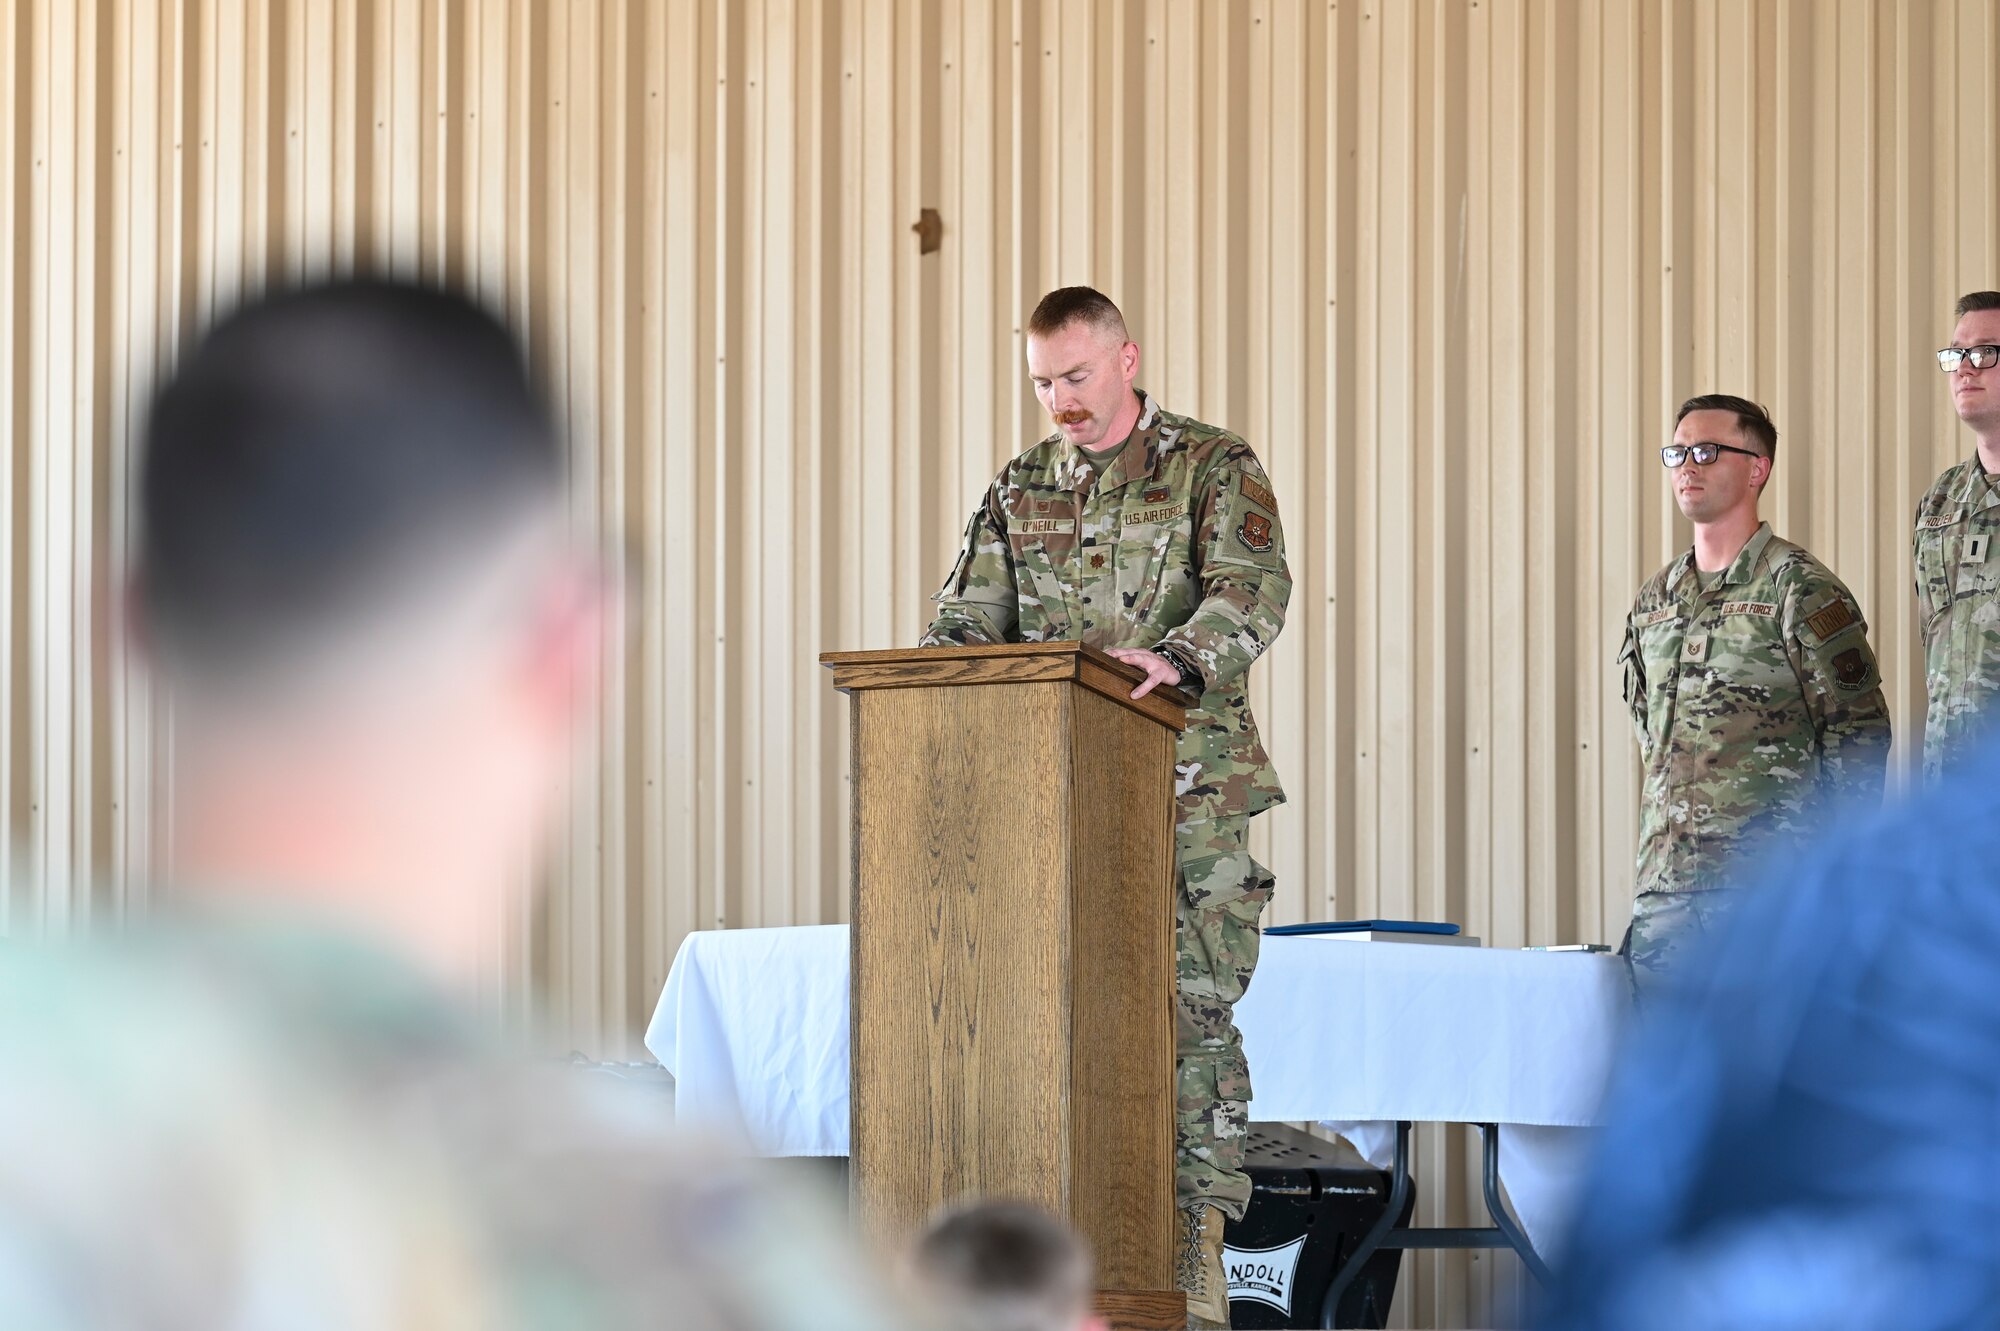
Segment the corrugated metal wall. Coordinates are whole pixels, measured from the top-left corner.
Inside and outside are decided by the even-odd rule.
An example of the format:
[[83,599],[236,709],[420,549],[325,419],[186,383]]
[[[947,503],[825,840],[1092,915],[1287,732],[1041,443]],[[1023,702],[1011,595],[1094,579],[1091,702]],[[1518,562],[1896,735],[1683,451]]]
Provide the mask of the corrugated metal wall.
[[[240,290],[361,265],[469,283],[521,323],[576,440],[576,513],[625,533],[638,559],[645,617],[614,679],[550,903],[495,968],[502,995],[542,981],[564,1040],[597,1054],[627,1054],[685,930],[832,920],[843,913],[845,708],[812,661],[817,651],[912,642],[967,509],[1001,460],[1043,432],[1021,372],[1020,318],[1044,288],[1090,281],[1122,301],[1146,354],[1142,381],[1173,409],[1240,429],[1261,449],[1285,509],[1298,583],[1291,625],[1257,679],[1263,719],[1294,800],[1260,822],[1282,920],[1330,912],[1447,915],[1496,944],[1617,937],[1626,911],[1638,783],[1610,659],[1632,591],[1685,537],[1652,456],[1682,395],[1727,389],[1768,401],[1785,437],[1769,515],[1847,578],[1872,618],[1908,760],[1921,707],[1906,561],[1908,515],[1932,475],[1968,450],[1931,361],[1957,292],[2000,282],[2000,8],[1990,1],[1180,0],[606,0],[0,0],[0,398],[8,449],[0,481],[0,794],[16,854],[0,892],[0,926],[21,934],[75,927],[143,896],[162,805],[166,725],[125,666],[107,588],[129,549],[130,440],[146,390],[187,335]],[[1409,1313],[1428,1325],[1512,1315],[1487,1259],[1420,1260]],[[1423,1152],[1425,1206],[1463,1207],[1465,1149],[1430,1136]],[[943,215],[943,249],[921,256],[909,226],[926,206]]]

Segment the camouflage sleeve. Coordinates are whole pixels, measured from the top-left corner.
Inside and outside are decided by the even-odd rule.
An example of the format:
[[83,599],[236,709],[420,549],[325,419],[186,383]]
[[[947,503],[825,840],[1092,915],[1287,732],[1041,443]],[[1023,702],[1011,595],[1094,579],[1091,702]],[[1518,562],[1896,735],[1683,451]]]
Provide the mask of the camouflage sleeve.
[[1930,623],[1934,609],[1930,596],[1921,555],[1921,543],[1922,529],[1919,525],[1924,517],[1927,501],[1921,499],[1912,520],[1911,529],[1912,574],[1914,583],[1917,628],[1921,636],[1926,630]]
[[1014,560],[996,484],[969,520],[958,559],[933,600],[937,610],[918,646],[997,644],[1011,640],[1017,624],[1018,610]]
[[1154,649],[1169,648],[1199,670],[1203,690],[1227,684],[1244,674],[1281,631],[1292,586],[1284,556],[1284,541],[1276,504],[1263,469],[1248,445],[1232,438],[1207,465],[1195,486],[1196,506],[1193,558],[1202,598],[1191,618],[1164,636]]
[[1828,784],[1841,795],[1855,800],[1880,801],[1891,743],[1891,717],[1882,691],[1878,664],[1867,640],[1866,625],[1856,601],[1837,583],[1804,594],[1792,608],[1791,641],[1795,663],[1821,743],[1823,768]]
[[1623,642],[1617,660],[1622,676],[1622,697],[1628,708],[1642,755],[1647,747],[1647,695],[1649,686],[1645,675],[1644,660],[1640,647],[1637,630],[1628,614]]

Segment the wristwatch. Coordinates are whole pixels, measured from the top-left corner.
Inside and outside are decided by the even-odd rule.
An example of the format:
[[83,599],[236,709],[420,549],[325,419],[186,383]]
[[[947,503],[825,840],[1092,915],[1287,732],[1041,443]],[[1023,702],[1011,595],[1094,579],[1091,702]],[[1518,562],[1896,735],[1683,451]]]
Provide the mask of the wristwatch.
[[1155,649],[1155,653],[1175,666],[1180,671],[1176,686],[1187,692],[1200,693],[1202,684],[1202,676],[1180,649],[1170,646]]

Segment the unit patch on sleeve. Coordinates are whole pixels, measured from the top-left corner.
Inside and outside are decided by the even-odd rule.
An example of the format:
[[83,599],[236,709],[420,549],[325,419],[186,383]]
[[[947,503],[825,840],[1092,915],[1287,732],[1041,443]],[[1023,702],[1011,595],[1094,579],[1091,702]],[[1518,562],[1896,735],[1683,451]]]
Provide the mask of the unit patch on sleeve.
[[1868,663],[1861,649],[1857,647],[1848,649],[1835,656],[1832,663],[1838,684],[1845,689],[1859,689],[1866,681],[1869,675]]
[[1239,487],[1240,491],[1245,498],[1258,505],[1275,512],[1277,507],[1271,491],[1248,474],[1240,476]]
[[1857,618],[1851,606],[1844,599],[1836,601],[1819,611],[1807,617],[1807,626],[1822,640],[1828,639],[1856,622]]
[[1247,549],[1254,553],[1263,554],[1271,551],[1273,544],[1271,519],[1259,513],[1249,512],[1244,517],[1236,532],[1237,540]]

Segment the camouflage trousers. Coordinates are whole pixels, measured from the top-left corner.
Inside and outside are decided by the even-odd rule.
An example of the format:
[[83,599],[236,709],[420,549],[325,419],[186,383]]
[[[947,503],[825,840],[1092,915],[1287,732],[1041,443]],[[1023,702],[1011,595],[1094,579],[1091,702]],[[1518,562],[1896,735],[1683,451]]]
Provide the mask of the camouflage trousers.
[[1649,892],[1639,894],[1634,903],[1633,916],[1618,953],[1628,961],[1635,1001],[1642,1002],[1661,988],[1684,963],[1689,950],[1702,944],[1703,939],[1714,932],[1735,904],[1738,892],[1728,889],[1713,889],[1690,892]]
[[1176,830],[1178,867],[1176,1201],[1182,1208],[1199,1201],[1209,1201],[1230,1218],[1240,1219],[1250,1197],[1250,1180],[1242,1168],[1251,1082],[1232,1011],[1252,977],[1261,943],[1258,921],[1274,890],[1273,876],[1247,854],[1247,816],[1183,824]]

